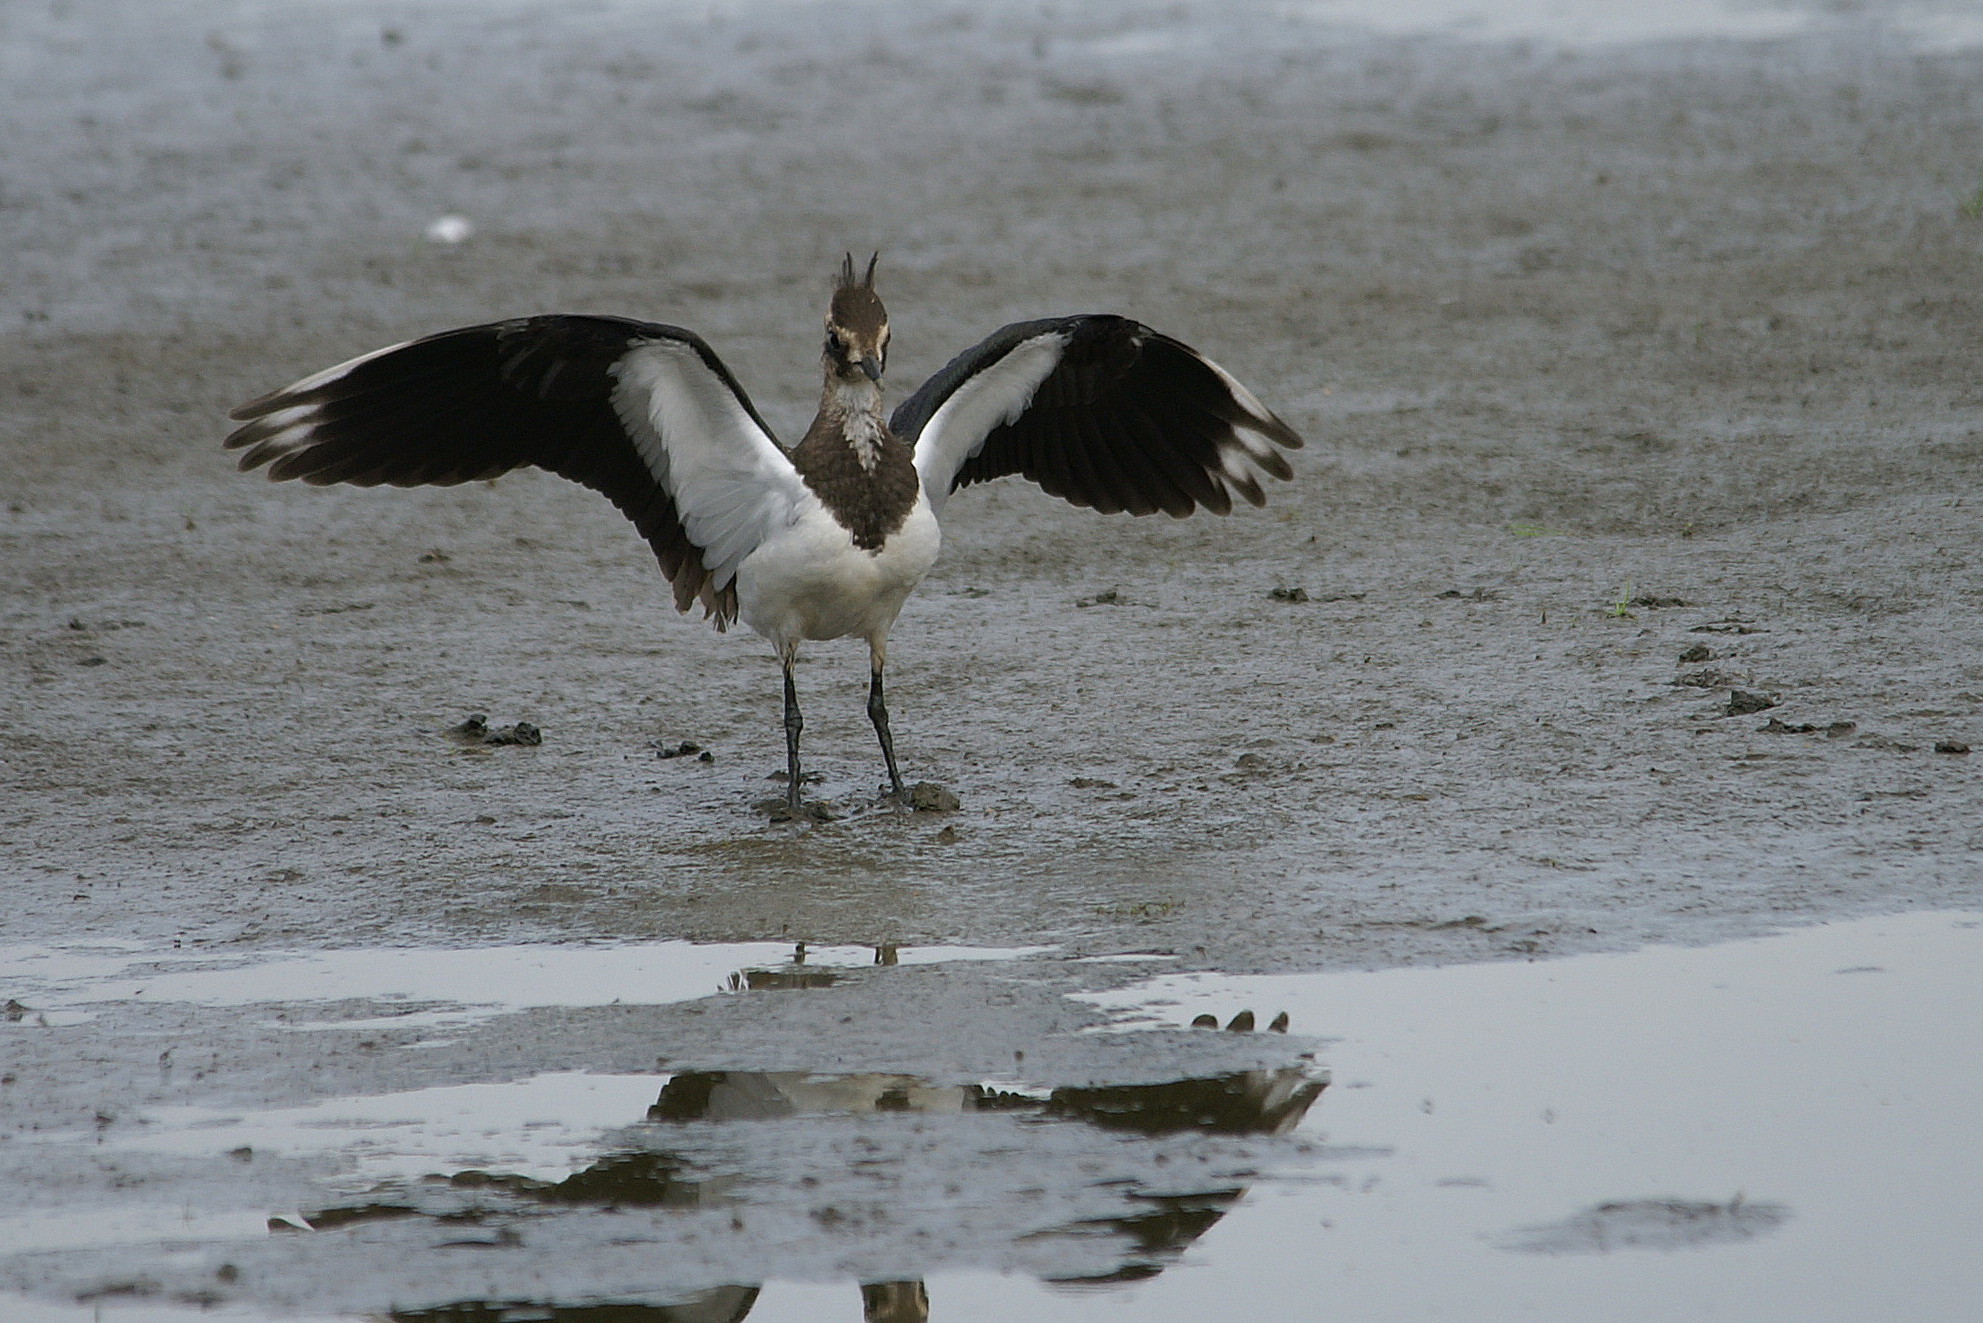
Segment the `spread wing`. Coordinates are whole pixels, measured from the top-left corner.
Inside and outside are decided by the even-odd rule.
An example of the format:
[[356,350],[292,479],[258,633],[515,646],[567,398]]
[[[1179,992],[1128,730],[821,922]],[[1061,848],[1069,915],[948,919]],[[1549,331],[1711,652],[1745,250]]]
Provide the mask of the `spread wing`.
[[742,559],[791,515],[803,483],[736,380],[703,340],[681,328],[606,317],[540,316],[453,330],[376,351],[323,371],[233,410],[231,417],[246,424],[226,438],[245,471],[267,465],[271,478],[362,485],[454,485],[534,464],[608,496],[649,542],[682,610],[699,599],[720,629],[736,618],[735,574]]
[[1141,515],[1161,510],[1181,519],[1200,507],[1229,514],[1234,492],[1256,506],[1265,503],[1259,477],[1292,478],[1280,448],[1299,449],[1303,440],[1231,375],[1187,345],[1123,317],[1096,314],[1010,324],[954,359],[901,404],[891,419],[892,430],[915,447],[915,462],[931,506],[939,508],[954,489],[1016,472],[1076,505]]

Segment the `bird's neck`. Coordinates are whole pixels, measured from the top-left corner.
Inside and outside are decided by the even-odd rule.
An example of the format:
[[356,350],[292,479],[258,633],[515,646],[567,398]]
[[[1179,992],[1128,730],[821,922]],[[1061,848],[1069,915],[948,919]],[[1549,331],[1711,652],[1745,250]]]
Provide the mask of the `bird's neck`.
[[814,430],[828,435],[837,434],[842,437],[864,470],[872,472],[883,446],[886,425],[882,412],[882,393],[878,384],[863,378],[850,382],[829,370],[823,389],[819,413]]

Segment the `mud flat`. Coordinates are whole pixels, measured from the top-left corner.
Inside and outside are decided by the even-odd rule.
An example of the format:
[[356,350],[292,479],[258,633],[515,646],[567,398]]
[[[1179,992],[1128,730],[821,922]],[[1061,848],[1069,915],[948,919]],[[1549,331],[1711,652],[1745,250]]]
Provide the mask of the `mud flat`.
[[[13,950],[253,968],[336,949],[433,951],[678,942],[1054,950],[1037,959],[862,974],[801,1016],[766,989],[611,1033],[564,1003],[506,1017],[502,1051],[431,1055],[424,1020],[393,1031],[280,1031],[278,1011],[150,1008],[132,982],[114,1016],[0,987],[8,1133],[145,1128],[158,1107],[249,1108],[580,1073],[809,1070],[1054,1092],[1325,1067],[1279,1036],[1150,1035],[1098,1064],[1074,996],[1121,986],[1132,954],[1233,977],[1550,957],[1737,939],[1818,922],[1983,906],[1983,611],[1975,496],[1982,470],[1983,61],[1971,12],[1745,10],[1654,33],[1355,25],[1336,7],[737,6],[36,1],[0,12],[0,580],[0,943]],[[788,436],[809,416],[822,294],[843,249],[880,249],[897,395],[1003,321],[1096,308],[1130,313],[1212,353],[1310,439],[1266,509],[1186,522],[1097,518],[1007,481],[950,504],[944,557],[893,635],[890,700],[905,776],[956,790],[955,813],[880,812],[859,645],[820,647],[802,670],[809,762],[841,818],[797,827],[755,813],[783,759],[776,669],[757,641],[676,618],[645,548],[601,499],[534,473],[449,491],[302,490],[237,475],[217,445],[229,405],[371,347],[450,326],[552,309],[641,315],[702,331]],[[1724,1190],[1644,1188],[1530,1218],[1536,1237],[1669,1235],[1673,1218],[1750,1231],[1768,1219]],[[36,1177],[94,1191],[122,1178],[79,1160]],[[366,987],[342,1015],[391,1019],[391,988]],[[1080,1194],[1056,1226],[1126,1217]],[[217,1279],[215,1301],[273,1301]]]

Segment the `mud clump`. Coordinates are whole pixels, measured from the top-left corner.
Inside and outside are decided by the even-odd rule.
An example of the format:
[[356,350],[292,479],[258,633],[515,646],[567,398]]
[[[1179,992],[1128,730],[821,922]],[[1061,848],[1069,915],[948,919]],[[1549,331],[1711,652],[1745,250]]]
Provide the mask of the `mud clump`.
[[533,747],[543,744],[543,736],[540,728],[529,722],[520,721],[510,726],[495,728],[489,727],[487,714],[475,713],[447,732],[450,738],[461,744],[469,746],[492,746],[515,745]]
[[1960,755],[1967,754],[1971,751],[1969,744],[1961,740],[1949,739],[1943,739],[1936,742],[1933,749],[1936,753]]
[[1778,705],[1780,700],[1776,696],[1738,689],[1731,691],[1725,713],[1730,716],[1749,715],[1770,709]]
[[767,816],[772,823],[804,822],[809,823],[825,823],[838,820],[842,815],[838,807],[827,801],[814,799],[802,801],[795,809],[785,797],[762,799],[756,805],[757,811]]
[[714,755],[696,742],[685,740],[673,745],[662,743],[656,745],[658,759],[667,760],[688,757],[695,757],[697,761],[707,764],[714,762]]
[[1856,722],[1845,720],[1835,721],[1822,726],[1814,723],[1786,723],[1772,716],[1763,727],[1758,728],[1759,733],[1788,735],[1822,733],[1832,740],[1853,734],[1857,729]]
[[917,812],[945,813],[958,811],[961,807],[961,799],[952,791],[936,783],[924,781],[915,783],[907,789],[906,802],[911,809]]

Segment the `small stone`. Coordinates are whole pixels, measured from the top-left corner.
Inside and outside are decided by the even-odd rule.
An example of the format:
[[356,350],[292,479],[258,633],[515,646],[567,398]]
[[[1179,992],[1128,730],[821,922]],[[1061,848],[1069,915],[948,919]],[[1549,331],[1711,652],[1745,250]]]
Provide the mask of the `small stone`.
[[1774,696],[1738,689],[1731,691],[1726,710],[1728,716],[1748,715],[1767,710],[1778,705],[1779,700]]
[[1274,600],[1292,603],[1304,603],[1310,600],[1309,596],[1303,587],[1296,586],[1285,586],[1272,589],[1269,596]]
[[1683,651],[1678,658],[1679,664],[1695,664],[1716,659],[1714,650],[1705,644],[1696,644]]
[[1971,751],[1969,745],[1963,741],[1951,739],[1943,739],[1936,742],[1933,750],[1938,753],[1949,754],[1967,754]]

